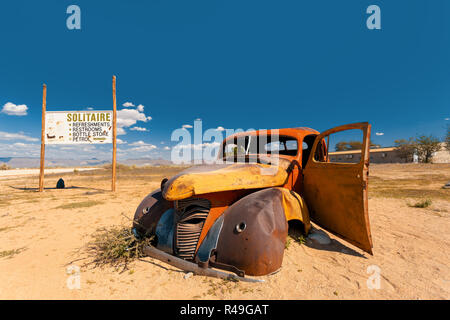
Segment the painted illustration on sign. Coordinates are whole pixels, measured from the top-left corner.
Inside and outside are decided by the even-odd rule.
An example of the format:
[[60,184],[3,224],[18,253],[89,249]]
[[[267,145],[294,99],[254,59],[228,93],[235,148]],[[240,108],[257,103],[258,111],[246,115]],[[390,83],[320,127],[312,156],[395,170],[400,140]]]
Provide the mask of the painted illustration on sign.
[[112,130],[113,126],[112,117],[112,111],[76,111],[72,112],[68,111],[62,112],[47,112],[45,118],[45,144],[85,144],[112,143]]

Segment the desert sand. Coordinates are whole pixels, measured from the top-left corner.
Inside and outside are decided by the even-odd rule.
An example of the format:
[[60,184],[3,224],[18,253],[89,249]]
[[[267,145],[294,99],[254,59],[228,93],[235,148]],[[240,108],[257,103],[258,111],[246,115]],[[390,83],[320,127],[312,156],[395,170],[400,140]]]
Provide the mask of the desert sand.
[[[450,165],[387,164],[383,165],[371,165],[369,188],[369,212],[374,248],[373,257],[330,234],[331,244],[321,245],[309,239],[304,245],[291,240],[285,251],[282,269],[277,274],[261,277],[265,283],[233,282],[199,276],[185,277],[185,273],[160,261],[146,258],[134,262],[123,273],[111,267],[97,268],[83,267],[83,261],[78,260],[84,247],[98,228],[130,223],[136,208],[143,197],[159,186],[161,179],[175,174],[180,168],[121,169],[119,173],[116,193],[110,192],[110,178],[108,170],[47,174],[45,183],[46,189],[42,194],[35,191],[39,181],[36,176],[14,177],[0,180],[0,299],[450,299],[450,190],[441,188],[450,178]],[[367,283],[376,284],[371,277],[375,269],[380,271],[379,288],[369,288]],[[426,199],[432,200],[432,204],[425,208],[416,208],[411,205]],[[67,189],[59,190],[54,188],[60,176],[65,180]],[[76,284],[75,278],[81,281],[78,289]]]

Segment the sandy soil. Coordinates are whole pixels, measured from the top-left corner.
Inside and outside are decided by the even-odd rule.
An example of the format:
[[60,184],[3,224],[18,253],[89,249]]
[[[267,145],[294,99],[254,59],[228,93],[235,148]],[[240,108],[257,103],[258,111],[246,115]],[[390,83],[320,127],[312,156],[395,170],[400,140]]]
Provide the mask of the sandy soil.
[[[264,283],[238,283],[196,276],[185,279],[185,273],[161,262],[148,258],[132,263],[129,269],[121,273],[110,267],[91,269],[83,266],[83,261],[75,261],[80,255],[79,249],[87,243],[97,228],[129,223],[137,206],[145,195],[157,187],[162,177],[173,175],[177,169],[127,170],[119,171],[118,192],[109,193],[110,183],[108,173],[97,171],[48,175],[46,179],[46,191],[41,194],[36,192],[37,177],[17,177],[0,181],[0,299],[450,299],[450,225],[449,221],[450,203],[450,190],[440,189],[450,178],[450,165],[411,165],[372,165],[369,187],[369,208],[375,255],[371,256],[331,235],[332,244],[320,246],[309,239],[304,245],[292,241],[286,250],[281,271],[274,275],[263,277]],[[367,283],[377,284],[370,277],[376,269],[380,270],[380,289],[369,289]],[[425,209],[408,206],[426,198],[432,199],[432,205]],[[53,188],[60,177],[65,178],[67,189],[59,190]],[[79,275],[80,289],[68,289],[76,285],[77,267],[81,267]]]

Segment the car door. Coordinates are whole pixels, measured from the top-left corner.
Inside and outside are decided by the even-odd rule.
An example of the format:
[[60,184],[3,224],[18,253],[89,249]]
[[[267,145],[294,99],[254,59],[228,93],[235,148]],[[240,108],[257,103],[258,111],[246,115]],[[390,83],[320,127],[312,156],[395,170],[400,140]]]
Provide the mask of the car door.
[[[368,193],[367,195],[370,136],[371,125],[365,122],[345,125],[327,130],[316,137],[304,171],[304,186],[303,195],[309,208],[311,220],[332,233],[367,252],[372,254],[372,242],[368,214]],[[362,146],[359,162],[354,160],[358,157],[351,157],[355,163],[346,162],[332,163],[329,158],[327,140],[332,134],[353,129],[361,130]],[[355,149],[353,153],[358,154]]]

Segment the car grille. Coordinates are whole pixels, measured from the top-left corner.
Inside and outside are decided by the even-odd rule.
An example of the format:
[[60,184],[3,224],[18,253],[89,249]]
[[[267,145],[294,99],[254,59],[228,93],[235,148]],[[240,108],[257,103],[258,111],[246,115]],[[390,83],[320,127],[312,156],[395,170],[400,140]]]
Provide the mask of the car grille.
[[188,198],[190,199],[180,200],[175,202],[175,206],[177,214],[175,234],[175,254],[181,258],[188,260],[193,260],[198,241],[205,221],[209,213],[210,207],[211,206],[209,201],[205,199],[193,198]]

